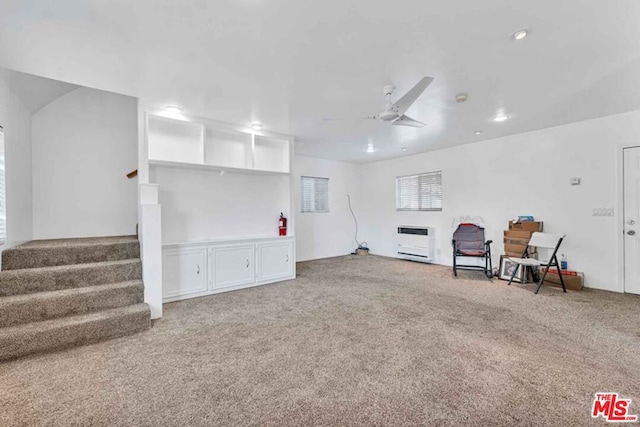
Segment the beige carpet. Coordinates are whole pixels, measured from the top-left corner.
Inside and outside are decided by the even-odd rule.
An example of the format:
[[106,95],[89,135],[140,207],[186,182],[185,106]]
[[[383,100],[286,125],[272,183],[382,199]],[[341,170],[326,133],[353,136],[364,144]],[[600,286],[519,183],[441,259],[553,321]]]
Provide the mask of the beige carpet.
[[607,425],[602,419],[591,420],[590,412],[594,392],[615,391],[632,400],[631,412],[640,414],[640,297],[587,290],[565,294],[547,287],[537,296],[521,286],[484,279],[481,273],[464,272],[455,280],[448,268],[370,256],[337,258],[298,264],[298,280],[165,305],[165,317],[145,333],[67,351],[0,364],[0,426],[28,425],[165,426],[408,425],[551,425],[566,426]]

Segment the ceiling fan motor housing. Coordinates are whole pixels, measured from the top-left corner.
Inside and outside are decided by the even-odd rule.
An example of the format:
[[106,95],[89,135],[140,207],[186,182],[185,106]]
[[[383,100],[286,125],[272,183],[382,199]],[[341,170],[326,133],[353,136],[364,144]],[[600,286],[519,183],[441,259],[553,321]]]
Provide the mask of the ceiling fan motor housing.
[[399,117],[398,113],[393,110],[388,110],[379,114],[379,119],[383,121],[392,121],[398,118]]

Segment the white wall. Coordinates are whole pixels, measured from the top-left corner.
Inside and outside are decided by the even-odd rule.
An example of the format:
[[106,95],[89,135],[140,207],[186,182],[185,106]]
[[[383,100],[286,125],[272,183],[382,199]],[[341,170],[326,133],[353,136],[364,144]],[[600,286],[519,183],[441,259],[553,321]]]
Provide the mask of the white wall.
[[7,244],[0,247],[2,249],[31,239],[33,226],[32,215],[31,140],[31,115],[21,102],[11,91],[0,75],[0,125],[4,127],[6,175],[7,225]]
[[278,236],[278,219],[281,211],[288,217],[289,195],[289,177],[282,175],[264,175],[228,172],[222,177],[218,172],[209,170],[193,170],[156,166],[150,166],[150,182],[159,185],[159,202],[162,206],[162,244],[181,243],[223,238],[262,237]]
[[[293,169],[294,181],[294,209],[296,209],[296,245],[297,261],[301,261],[345,255],[354,251],[357,247],[355,240],[355,225],[349,209],[346,195],[350,194],[353,209],[361,226],[364,217],[364,213],[361,208],[360,191],[360,166],[356,164],[319,159],[301,156],[295,156]],[[308,176],[329,178],[329,213],[300,213],[300,202],[301,176]],[[367,238],[361,231],[357,236],[360,243]]]
[[57,99],[33,115],[32,139],[33,183],[33,234],[36,239],[135,234],[137,218],[137,183],[135,179],[127,179],[125,174],[137,168],[138,111],[136,99],[111,93],[85,88],[79,88]]
[[[566,233],[567,237],[560,251],[568,256],[569,268],[584,272],[586,286],[621,292],[619,270],[620,214],[618,204],[621,146],[640,145],[640,111],[628,113],[541,130],[362,166],[362,207],[363,238],[369,242],[372,253],[394,257],[395,229],[400,224],[432,226],[436,228],[440,263],[450,265],[452,261],[450,240],[452,218],[462,215],[478,215],[484,217],[488,239],[493,239],[494,263],[503,251],[502,234],[507,227],[509,219],[517,215],[531,215],[544,222],[544,231]],[[395,207],[395,176],[436,170],[443,170],[443,212],[396,212]],[[614,217],[592,217],[593,208],[616,208]],[[570,186],[570,177],[582,177],[582,186]]]

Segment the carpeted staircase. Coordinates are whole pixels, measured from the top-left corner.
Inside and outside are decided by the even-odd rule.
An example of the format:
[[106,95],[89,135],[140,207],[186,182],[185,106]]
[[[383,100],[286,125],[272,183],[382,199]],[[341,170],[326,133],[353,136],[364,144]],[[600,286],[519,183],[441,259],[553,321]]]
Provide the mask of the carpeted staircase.
[[150,310],[143,300],[144,289],[138,239],[134,236],[46,240],[31,241],[2,252],[2,270],[0,274],[0,361],[91,343],[139,332],[150,328]]

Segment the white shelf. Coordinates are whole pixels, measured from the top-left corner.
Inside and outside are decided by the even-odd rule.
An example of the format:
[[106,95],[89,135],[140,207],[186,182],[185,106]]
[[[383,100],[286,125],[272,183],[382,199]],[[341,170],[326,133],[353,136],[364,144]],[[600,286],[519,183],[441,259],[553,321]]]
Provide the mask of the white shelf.
[[189,163],[159,160],[149,160],[149,165],[154,166],[166,167],[171,168],[188,169],[219,173],[221,171],[236,173],[264,175],[278,175],[285,176],[290,174],[287,172],[283,172],[264,170],[219,166],[204,164]]
[[253,167],[252,160],[252,134],[208,128],[206,134],[205,143],[204,147],[205,159],[204,163],[209,165],[242,169],[249,169]]
[[148,158],[154,160],[161,160],[170,159],[178,162],[200,164],[204,162],[204,138],[205,130],[203,124],[181,121],[158,116],[149,116],[147,121],[149,146],[148,149]]
[[289,141],[277,138],[254,135],[253,167],[257,169],[289,172]]
[[147,114],[147,139],[149,164],[183,168],[216,171],[227,171],[241,173],[266,173],[289,174],[290,168],[291,137],[242,129],[234,129],[209,120],[192,118],[183,120]]

